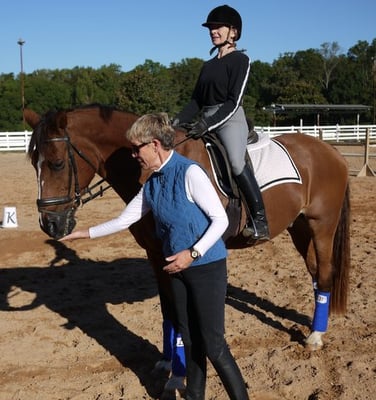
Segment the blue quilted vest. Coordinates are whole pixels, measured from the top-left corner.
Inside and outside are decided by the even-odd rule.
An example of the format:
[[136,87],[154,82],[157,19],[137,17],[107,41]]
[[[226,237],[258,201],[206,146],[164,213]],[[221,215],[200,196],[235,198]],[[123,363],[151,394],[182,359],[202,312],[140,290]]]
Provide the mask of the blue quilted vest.
[[[185,177],[187,169],[194,162],[174,152],[170,160],[160,171],[153,173],[144,186],[144,193],[146,201],[150,206],[155,220],[157,237],[162,240],[163,246],[163,252],[166,257],[175,254],[180,251],[191,247],[197,242],[207,229],[211,221],[201,209],[194,203],[188,200],[185,189]],[[225,258],[227,253],[223,240],[220,238],[204,255],[193,262],[192,265],[201,265],[216,261]]]

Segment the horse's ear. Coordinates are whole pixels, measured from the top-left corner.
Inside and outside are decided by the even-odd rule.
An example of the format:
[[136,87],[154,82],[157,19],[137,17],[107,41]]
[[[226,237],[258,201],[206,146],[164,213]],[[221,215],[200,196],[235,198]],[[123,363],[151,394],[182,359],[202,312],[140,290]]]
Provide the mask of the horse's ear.
[[24,117],[26,122],[30,125],[30,127],[34,129],[38,124],[40,121],[40,117],[37,113],[30,109],[24,109],[23,114]]
[[67,125],[67,116],[65,111],[59,111],[56,116],[56,123],[57,127],[61,129],[65,129]]

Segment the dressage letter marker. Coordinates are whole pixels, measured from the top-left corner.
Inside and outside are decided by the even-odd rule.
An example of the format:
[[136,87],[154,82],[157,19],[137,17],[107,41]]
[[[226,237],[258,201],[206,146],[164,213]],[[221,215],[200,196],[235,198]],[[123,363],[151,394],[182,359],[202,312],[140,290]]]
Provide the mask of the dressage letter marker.
[[17,227],[18,226],[17,221],[17,217],[16,208],[14,207],[4,207],[3,219],[2,223],[2,227],[5,228]]

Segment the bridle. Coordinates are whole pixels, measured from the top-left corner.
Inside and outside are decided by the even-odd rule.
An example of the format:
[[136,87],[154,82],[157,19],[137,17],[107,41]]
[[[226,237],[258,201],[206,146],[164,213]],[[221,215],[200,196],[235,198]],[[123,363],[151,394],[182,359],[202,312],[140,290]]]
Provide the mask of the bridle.
[[[68,155],[69,169],[69,182],[67,195],[63,196],[52,197],[41,199],[37,199],[37,203],[38,211],[48,214],[59,215],[71,212],[81,205],[83,205],[99,196],[103,196],[103,193],[112,186],[103,178],[91,186],[90,186],[81,191],[78,178],[78,169],[74,154],[76,154],[82,159],[97,173],[97,169],[90,159],[80,150],[76,146],[71,140],[68,131],[64,128],[64,136],[45,139],[43,143],[53,143],[62,142],[66,143]],[[47,207],[63,205],[72,203],[72,207],[68,210],[59,211],[49,210]],[[176,147],[191,139],[189,136],[177,143],[173,146]],[[72,184],[74,184],[74,195],[70,195]],[[102,187],[101,185],[106,182],[108,186]]]
[[[55,197],[51,197],[43,199],[37,199],[38,211],[50,214],[62,214],[58,212],[46,209],[44,208],[51,206],[55,206],[72,203],[71,212],[80,205],[82,205],[95,198],[103,195],[104,191],[108,190],[112,186],[108,184],[106,187],[102,188],[101,184],[107,180],[103,179],[88,187],[81,191],[78,178],[78,173],[77,164],[74,155],[75,153],[89,165],[97,173],[97,169],[87,156],[72,143],[69,134],[65,128],[63,137],[57,137],[46,139],[43,143],[51,143],[62,142],[66,143],[68,155],[69,171],[69,179],[68,192],[66,196]],[[74,196],[70,195],[72,184],[74,184]],[[99,188],[94,194],[92,191],[99,186]]]

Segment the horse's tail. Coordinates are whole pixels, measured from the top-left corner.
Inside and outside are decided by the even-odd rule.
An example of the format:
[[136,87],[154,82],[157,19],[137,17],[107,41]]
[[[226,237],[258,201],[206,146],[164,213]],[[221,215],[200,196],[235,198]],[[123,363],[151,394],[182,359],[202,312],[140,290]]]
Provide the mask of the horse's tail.
[[347,306],[349,283],[350,257],[350,193],[349,184],[347,184],[346,190],[342,205],[339,223],[338,223],[334,239],[333,248],[333,263],[334,271],[333,284],[331,294],[331,301],[330,308],[331,312],[338,314],[343,314],[346,312]]

